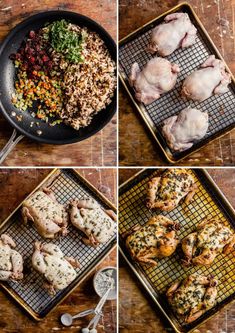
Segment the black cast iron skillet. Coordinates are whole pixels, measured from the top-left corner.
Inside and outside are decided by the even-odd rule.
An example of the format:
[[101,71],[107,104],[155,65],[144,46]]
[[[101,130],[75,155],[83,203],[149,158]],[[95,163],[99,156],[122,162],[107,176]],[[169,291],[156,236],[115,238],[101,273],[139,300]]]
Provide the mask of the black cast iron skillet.
[[[96,31],[104,41],[108,49],[113,60],[116,62],[116,45],[111,37],[99,24],[85,16],[73,12],[61,11],[48,11],[34,15],[17,25],[9,34],[3,42],[0,49],[0,108],[4,116],[15,129],[11,138],[0,154],[0,164],[13,147],[25,136],[42,143],[53,144],[67,144],[77,142],[86,139],[100,130],[109,122],[116,111],[116,92],[110,104],[96,115],[94,117],[90,125],[77,131],[70,127],[64,124],[57,125],[52,127],[44,122],[39,120],[39,126],[30,127],[31,122],[35,122],[35,117],[34,119],[28,111],[22,112],[14,107],[11,101],[12,94],[14,90],[15,69],[12,60],[9,59],[9,56],[17,51],[21,44],[28,34],[30,30],[37,30],[44,26],[46,23],[61,19],[65,19],[80,26],[85,26],[92,31]],[[22,121],[18,121],[16,116],[13,116],[14,112],[18,115],[23,115]],[[43,131],[41,135],[36,132],[39,130]]]

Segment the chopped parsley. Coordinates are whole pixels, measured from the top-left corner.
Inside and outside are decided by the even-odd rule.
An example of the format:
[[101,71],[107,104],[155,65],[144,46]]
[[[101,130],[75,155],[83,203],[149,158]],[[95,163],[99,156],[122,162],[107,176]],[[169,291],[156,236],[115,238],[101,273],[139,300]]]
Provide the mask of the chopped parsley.
[[73,63],[77,63],[82,62],[82,58],[81,54],[82,48],[82,43],[84,39],[83,35],[70,30],[69,28],[69,24],[66,20],[62,19],[62,20],[54,22],[48,26],[49,30],[48,31],[48,37],[54,50],[60,53],[69,61]]

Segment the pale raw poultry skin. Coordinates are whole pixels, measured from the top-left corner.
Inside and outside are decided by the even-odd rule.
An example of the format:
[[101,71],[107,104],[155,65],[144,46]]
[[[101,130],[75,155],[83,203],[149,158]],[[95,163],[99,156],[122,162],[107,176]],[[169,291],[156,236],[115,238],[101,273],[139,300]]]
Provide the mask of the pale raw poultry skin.
[[157,259],[170,256],[174,253],[179,242],[179,239],[177,235],[178,224],[164,216],[159,215],[151,217],[149,221],[143,226],[138,225],[133,227],[129,233],[129,235],[126,240],[126,245],[131,254],[133,259],[143,264],[147,264],[153,266],[157,266]]
[[221,94],[225,93],[229,90],[228,85],[231,81],[231,75],[225,71],[225,66],[222,60],[216,59],[214,55],[212,55],[201,65],[201,69],[195,71],[186,78],[183,83],[182,92],[182,96],[188,99],[201,102],[212,96],[214,94]]
[[175,151],[183,151],[192,147],[195,140],[199,140],[204,137],[208,129],[208,114],[204,113],[197,109],[189,107],[183,110],[176,116],[170,117],[164,121],[163,125],[162,132],[167,141],[170,148]]
[[176,281],[169,289],[166,294],[169,302],[173,308],[175,312],[184,317],[185,323],[190,323],[194,321],[200,317],[204,313],[215,305],[217,294],[217,287],[218,281],[214,278],[201,275],[195,273],[190,275],[183,281]]
[[47,289],[51,295],[55,295],[56,291],[61,290],[65,288],[76,278],[77,274],[73,267],[79,267],[79,263],[74,259],[69,257],[65,257],[63,253],[57,245],[50,243],[45,243],[35,242],[35,250],[32,257],[32,264],[33,268],[43,275],[46,281],[44,284],[45,289]]
[[22,213],[25,224],[29,220],[33,221],[38,232],[42,237],[47,238],[54,238],[59,235],[67,235],[67,230],[68,216],[63,206],[57,202],[53,192],[50,189],[46,188],[36,192],[31,196],[23,202]]
[[159,57],[154,57],[149,61],[141,71],[139,67],[138,63],[134,63],[131,68],[131,71],[129,79],[130,85],[134,88],[135,92],[135,96],[137,100],[147,105],[153,102],[159,98],[161,94],[165,93],[171,90],[176,85],[177,76],[180,71],[179,65],[171,63],[167,60]]
[[77,228],[83,232],[87,236],[82,238],[83,242],[87,245],[95,247],[99,245],[108,241],[112,237],[115,232],[116,226],[116,217],[115,213],[111,210],[104,210],[98,203],[91,199],[86,199],[82,200],[74,199],[70,204],[70,219],[73,226]]
[[176,49],[188,47],[194,44],[195,42],[197,30],[191,22],[187,13],[174,13],[173,14],[167,15],[164,19],[164,23],[159,25],[153,29],[150,43],[148,49],[152,54],[156,52],[160,55],[165,57],[173,53]]
[[16,245],[12,238],[6,234],[2,234],[0,238],[0,280],[2,281],[15,280],[19,280],[23,278],[23,259],[20,253],[13,249],[17,246]]

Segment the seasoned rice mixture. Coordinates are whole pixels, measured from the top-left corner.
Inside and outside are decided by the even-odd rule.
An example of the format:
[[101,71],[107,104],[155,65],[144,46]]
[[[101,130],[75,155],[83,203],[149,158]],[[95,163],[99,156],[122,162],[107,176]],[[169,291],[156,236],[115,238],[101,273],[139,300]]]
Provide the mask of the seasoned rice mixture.
[[[13,104],[22,111],[29,110],[33,116],[44,120],[53,126],[62,121],[69,125],[77,130],[81,127],[88,126],[94,115],[106,107],[112,100],[116,86],[116,67],[102,39],[95,33],[65,21],[61,20],[45,27],[36,32],[31,31],[29,37],[25,43],[23,43],[17,54],[11,56],[17,68],[17,79],[15,85],[16,91],[12,99]],[[35,104],[37,108],[37,113],[31,111],[30,108],[35,109]],[[62,29],[62,35],[63,39],[59,39],[61,35],[58,29]],[[64,46],[68,44],[68,49]]]

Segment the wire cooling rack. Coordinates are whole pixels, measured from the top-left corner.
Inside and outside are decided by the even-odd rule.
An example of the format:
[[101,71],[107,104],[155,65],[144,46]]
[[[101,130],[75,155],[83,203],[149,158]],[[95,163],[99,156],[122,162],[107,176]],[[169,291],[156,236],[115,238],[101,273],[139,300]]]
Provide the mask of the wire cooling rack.
[[[17,245],[16,250],[22,254],[24,259],[24,280],[17,282],[8,282],[4,285],[9,287],[16,295],[16,300],[25,304],[38,319],[43,317],[63,299],[68,294],[70,290],[80,282],[82,278],[98,264],[111,249],[114,245],[116,241],[115,234],[107,243],[94,248],[86,245],[82,243],[81,239],[83,235],[79,230],[75,228],[70,224],[68,229],[69,233],[66,237],[61,237],[56,240],[45,240],[38,234],[33,225],[24,225],[22,221],[21,212],[20,207],[11,217],[5,226],[1,229],[1,233],[6,233],[13,238]],[[77,278],[65,289],[56,293],[55,297],[51,297],[43,287],[43,277],[31,267],[31,259],[34,249],[33,245],[36,240],[43,242],[51,242],[58,245],[66,256],[77,258],[80,264],[80,268],[76,269],[77,273]],[[54,192],[59,203],[66,204],[72,199],[92,198],[105,208],[110,208],[106,201],[99,196],[99,192],[91,188],[82,177],[77,175],[74,171],[65,169],[60,171],[56,177],[51,177],[52,182],[49,186]],[[50,182],[50,177],[46,183]]]
[[[175,162],[185,157],[213,139],[223,134],[235,126],[235,85],[233,80],[229,87],[229,91],[222,95],[214,95],[203,102],[184,101],[181,97],[182,84],[185,78],[191,73],[200,67],[201,64],[207,59],[210,54],[215,54],[218,58],[218,52],[212,44],[202,29],[201,24],[194,15],[189,6],[184,5],[177,11],[183,11],[188,13],[191,20],[198,30],[195,44],[189,48],[179,49],[166,58],[171,62],[179,65],[181,70],[178,76],[176,85],[173,90],[163,95],[157,100],[149,105],[145,105],[136,101],[139,110],[144,116],[144,118],[156,136],[169,159]],[[179,112],[189,106],[197,108],[204,112],[208,112],[209,116],[209,127],[205,137],[195,143],[193,147],[183,152],[174,152],[168,146],[166,141],[161,132],[163,121],[171,116],[179,114]],[[152,29],[163,21],[163,17],[149,24],[121,42],[119,48],[119,67],[120,75],[126,84],[126,88],[134,99],[134,90],[129,86],[128,79],[132,64],[137,61],[141,69],[153,56],[145,50],[149,43]]]
[[[155,176],[159,175],[164,171],[150,169],[146,169],[120,188],[119,197],[119,224],[120,242],[122,251],[136,271],[140,273],[144,281],[146,281],[147,289],[154,299],[158,301],[168,315],[169,313],[173,323],[183,331],[187,332],[221,308],[225,304],[235,299],[235,264],[234,257],[221,254],[217,256],[213,264],[209,267],[195,267],[186,268],[181,265],[181,254],[179,248],[172,256],[162,259],[156,267],[148,267],[134,262],[130,256],[126,248],[124,234],[136,224],[144,225],[153,215],[158,214],[164,215],[180,223],[179,237],[181,239],[190,233],[195,230],[195,226],[206,217],[211,217],[216,216],[223,223],[231,228],[235,229],[235,216],[234,212],[230,214],[227,206],[224,202],[223,195],[218,193],[212,185],[203,171],[198,169],[190,170],[198,186],[194,199],[189,205],[183,203],[170,212],[163,212],[159,211],[151,212],[146,206],[146,195],[147,185],[150,179]],[[169,307],[166,301],[165,292],[174,281],[184,279],[186,276],[196,272],[206,275],[211,275],[216,276],[219,280],[217,301],[217,305],[212,309],[208,311],[196,321],[191,324],[184,325],[182,319],[176,316]]]

